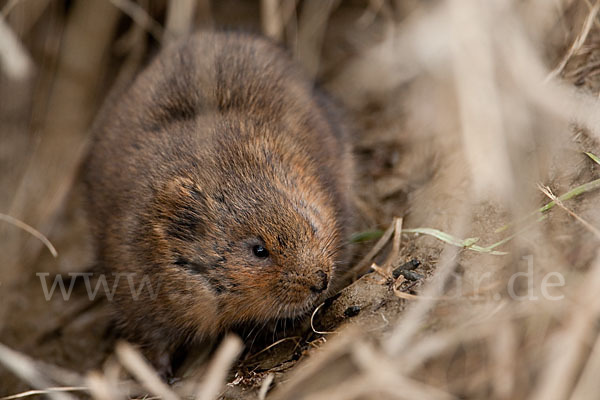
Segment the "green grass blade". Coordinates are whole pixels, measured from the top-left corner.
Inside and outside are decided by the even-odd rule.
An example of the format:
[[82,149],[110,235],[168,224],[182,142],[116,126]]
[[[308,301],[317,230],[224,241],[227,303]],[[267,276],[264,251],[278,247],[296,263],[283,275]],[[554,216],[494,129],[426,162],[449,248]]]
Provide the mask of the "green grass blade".
[[594,154],[590,152],[585,152],[586,155],[592,159],[595,163],[600,164],[600,158]]
[[350,238],[350,242],[352,243],[356,243],[368,241],[380,238],[383,235],[384,231],[380,230],[366,230],[368,231],[363,231],[352,234]]
[[[596,180],[583,184],[558,197],[561,201],[565,201],[584,193],[600,188],[600,179],[596,179]],[[523,223],[532,218],[551,209],[556,205],[556,201],[551,201],[545,205],[537,210],[526,216],[518,220],[503,226],[495,231],[495,233],[499,233],[504,231],[515,225]]]
[[[547,217],[544,213],[552,208],[557,204],[554,200],[550,202],[528,215],[516,221],[510,223],[496,230],[495,233],[500,233],[514,226],[519,225],[531,219],[523,228],[509,236],[487,247],[476,245],[480,238],[473,238],[461,239],[442,231],[432,228],[421,228],[403,229],[403,233],[412,233],[429,235],[449,244],[459,247],[474,251],[496,255],[504,255],[509,253],[495,250],[494,249],[508,242],[535,223],[539,222]],[[584,193],[592,191],[600,188],[600,178],[578,186],[557,198],[561,201],[565,201]],[[351,242],[358,242],[370,240],[382,237],[383,231],[379,230],[373,230],[371,231],[358,232],[351,237]],[[594,161],[600,163],[600,159],[592,153],[585,153]]]
[[509,253],[498,251],[494,251],[493,249],[480,246],[475,244],[480,238],[473,238],[461,239],[442,231],[432,228],[413,228],[411,229],[403,229],[403,233],[414,233],[423,234],[435,237],[437,239],[452,245],[474,251],[483,253],[487,253],[495,255],[505,255]]

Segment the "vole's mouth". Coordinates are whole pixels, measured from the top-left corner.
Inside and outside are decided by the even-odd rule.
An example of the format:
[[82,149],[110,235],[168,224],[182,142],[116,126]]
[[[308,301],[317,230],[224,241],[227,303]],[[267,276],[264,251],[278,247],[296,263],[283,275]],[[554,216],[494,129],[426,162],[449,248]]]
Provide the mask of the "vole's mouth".
[[320,303],[319,299],[322,299],[322,296],[310,296],[306,301],[299,303],[292,303],[284,304],[281,308],[277,314],[277,318],[296,318],[305,316],[312,312],[316,309]]
[[307,316],[311,311],[314,307],[291,308],[286,308],[277,314],[276,319],[295,319],[299,318],[300,319]]

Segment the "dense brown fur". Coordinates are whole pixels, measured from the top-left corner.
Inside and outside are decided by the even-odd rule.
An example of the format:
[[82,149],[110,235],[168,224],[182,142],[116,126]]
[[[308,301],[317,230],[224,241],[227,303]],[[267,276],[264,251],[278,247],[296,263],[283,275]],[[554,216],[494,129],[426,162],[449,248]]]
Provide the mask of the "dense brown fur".
[[[89,195],[89,212],[97,244],[99,263],[113,274],[120,274],[115,302],[116,315],[125,333],[155,355],[169,353],[183,343],[212,336],[237,323],[257,323],[302,315],[330,293],[347,259],[344,248],[348,233],[350,186],[352,166],[346,130],[329,101],[317,92],[283,50],[263,39],[238,33],[199,33],[163,51],[125,92],[106,106],[94,126],[94,141],[84,173]],[[129,284],[138,288],[144,277],[155,293],[144,287],[136,301]],[[271,254],[265,259],[252,254],[255,245],[264,246]]]

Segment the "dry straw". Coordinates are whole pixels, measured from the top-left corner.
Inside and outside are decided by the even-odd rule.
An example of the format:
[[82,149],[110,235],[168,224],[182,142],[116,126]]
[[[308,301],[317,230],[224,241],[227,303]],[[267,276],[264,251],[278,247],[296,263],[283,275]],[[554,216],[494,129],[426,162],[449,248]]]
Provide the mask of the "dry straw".
[[[160,43],[185,35],[206,19],[235,24],[245,17],[270,37],[288,46],[305,69],[345,104],[357,127],[357,201],[369,228],[382,228],[349,273],[355,278],[373,268],[386,296],[374,309],[363,311],[346,325],[325,325],[335,308],[323,303],[311,316],[312,336],[282,338],[238,362],[242,341],[228,335],[199,374],[168,386],[133,346],[121,342],[96,371],[58,370],[46,364],[0,344],[0,363],[33,390],[5,393],[21,399],[41,393],[62,400],[84,393],[96,399],[134,398],[211,399],[229,395],[265,399],[356,399],[360,398],[437,399],[472,398],[507,399],[595,399],[599,394],[600,350],[598,330],[600,281],[598,191],[598,155],[600,151],[600,44],[599,2],[527,0],[444,0],[432,2],[401,2],[374,0],[367,2],[264,0],[253,3],[254,13],[223,11],[221,3],[172,0],[160,7],[140,0],[72,1],[69,8],[12,1],[5,6],[0,24],[0,54],[7,80],[25,76],[33,65],[47,82],[36,86],[35,124],[26,128],[36,132],[15,182],[7,180],[6,192],[12,194],[1,219],[28,231],[2,237],[0,280],[17,288],[0,304],[7,341],[26,352],[59,345],[51,336],[18,342],[20,322],[7,311],[32,288],[18,279],[46,265],[59,271],[72,239],[57,242],[69,228],[68,206],[88,139],[87,129],[111,79],[122,85],[130,81],[151,49],[147,33]],[[422,259],[427,279],[406,292],[390,271],[413,256]],[[244,369],[266,354],[276,352],[293,339],[295,357],[275,367]],[[56,252],[42,231],[62,250],[58,261],[45,261],[30,233]],[[80,313],[66,321],[58,318],[43,325],[66,335]],[[38,33],[55,22],[61,26],[53,42]],[[387,322],[385,329],[374,329],[372,316]],[[366,281],[358,280],[339,297],[352,293]],[[255,377],[245,392],[238,385]]]

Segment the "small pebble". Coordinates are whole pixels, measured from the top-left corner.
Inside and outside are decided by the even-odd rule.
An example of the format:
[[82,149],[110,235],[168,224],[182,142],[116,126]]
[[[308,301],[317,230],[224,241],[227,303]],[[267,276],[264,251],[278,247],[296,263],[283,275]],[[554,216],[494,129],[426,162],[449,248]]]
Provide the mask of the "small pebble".
[[410,278],[406,276],[405,272],[409,272],[419,267],[422,264],[416,259],[412,259],[395,269],[392,274],[393,274],[394,279],[396,279],[401,275],[410,280]]
[[406,271],[400,271],[400,275],[405,276],[403,277],[410,281],[415,281],[420,280],[424,278],[424,276],[420,274],[413,271],[408,271],[404,270]]
[[361,310],[360,306],[349,306],[344,312],[344,316],[349,318],[358,315]]

